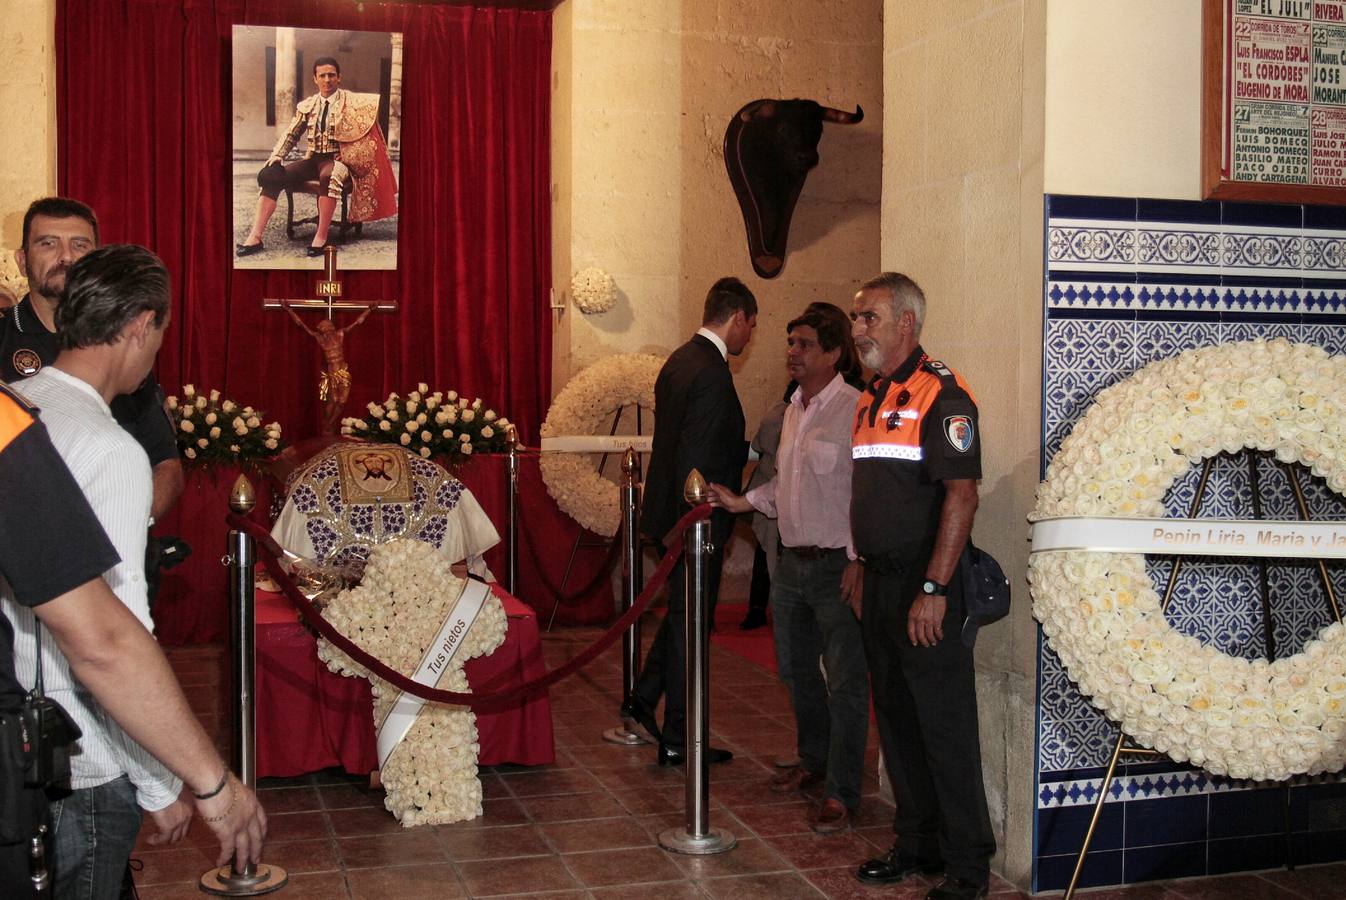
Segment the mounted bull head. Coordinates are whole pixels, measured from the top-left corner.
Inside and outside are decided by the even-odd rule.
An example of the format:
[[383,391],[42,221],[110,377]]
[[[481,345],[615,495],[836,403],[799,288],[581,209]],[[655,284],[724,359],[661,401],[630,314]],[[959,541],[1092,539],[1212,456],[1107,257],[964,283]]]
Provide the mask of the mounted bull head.
[[855,114],[825,107],[811,100],[782,100],[760,99],[743,106],[731,120],[725,133],[724,154],[728,173],[744,217],[752,266],[759,276],[772,279],[783,269],[790,221],[808,172],[819,162],[817,148],[824,121],[851,125],[863,120],[863,111],[858,105]]

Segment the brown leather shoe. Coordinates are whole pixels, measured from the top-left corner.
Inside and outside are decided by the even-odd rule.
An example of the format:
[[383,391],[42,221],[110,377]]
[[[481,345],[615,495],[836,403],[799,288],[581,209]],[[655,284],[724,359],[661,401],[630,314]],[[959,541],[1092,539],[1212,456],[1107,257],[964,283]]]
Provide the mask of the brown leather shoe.
[[819,810],[811,826],[813,831],[819,834],[827,834],[839,832],[849,829],[851,813],[849,809],[836,798],[828,798]]
[[810,772],[801,765],[783,771],[773,776],[770,782],[770,790],[775,793],[791,793],[798,790],[804,790],[812,786],[820,784],[826,779],[824,774]]

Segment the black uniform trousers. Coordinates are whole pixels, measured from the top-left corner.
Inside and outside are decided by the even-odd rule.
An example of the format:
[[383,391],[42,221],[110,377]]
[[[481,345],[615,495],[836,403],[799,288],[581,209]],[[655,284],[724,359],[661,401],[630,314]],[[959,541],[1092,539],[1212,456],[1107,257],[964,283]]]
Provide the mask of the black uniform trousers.
[[[668,581],[669,590],[666,615],[656,634],[635,685],[635,694],[653,711],[662,695],[665,701],[662,734],[665,744],[681,747],[685,744],[686,714],[685,678],[687,653],[685,629],[686,613],[685,591],[686,577],[685,559],[680,559],[670,573]],[[716,550],[706,558],[707,575],[708,621],[713,624],[723,557],[723,541],[715,541]]]
[[944,639],[933,647],[912,646],[907,634],[908,613],[924,579],[923,568],[903,574],[882,575],[866,569],[861,625],[881,746],[896,805],[894,828],[902,855],[931,861],[942,860],[947,874],[983,886],[989,880],[989,863],[996,847],[986,802],[980,754],[973,650],[963,645],[960,634],[965,612],[957,574],[952,580],[943,626]]

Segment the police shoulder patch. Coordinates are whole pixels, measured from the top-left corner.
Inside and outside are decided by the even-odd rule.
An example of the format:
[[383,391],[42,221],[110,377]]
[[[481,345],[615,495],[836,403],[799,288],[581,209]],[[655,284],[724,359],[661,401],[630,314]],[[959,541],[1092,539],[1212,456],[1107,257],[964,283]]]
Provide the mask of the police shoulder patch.
[[959,453],[967,452],[972,446],[974,439],[974,425],[970,416],[964,415],[947,416],[943,421],[943,432],[950,445]]
[[12,368],[22,377],[30,377],[38,372],[42,367],[42,361],[37,352],[27,348],[20,348],[13,353],[11,360]]
[[930,359],[925,361],[926,368],[939,376],[952,377],[954,373],[941,361]]

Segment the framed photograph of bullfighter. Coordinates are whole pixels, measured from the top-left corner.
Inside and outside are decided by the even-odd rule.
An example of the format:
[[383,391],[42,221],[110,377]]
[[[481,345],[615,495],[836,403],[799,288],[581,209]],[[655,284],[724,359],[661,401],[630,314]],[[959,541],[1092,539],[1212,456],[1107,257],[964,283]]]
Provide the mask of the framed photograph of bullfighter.
[[342,269],[395,269],[397,264],[398,188],[400,173],[402,34],[396,33],[234,25],[232,37],[233,205],[233,251],[236,269],[322,268],[324,246],[337,246]]

